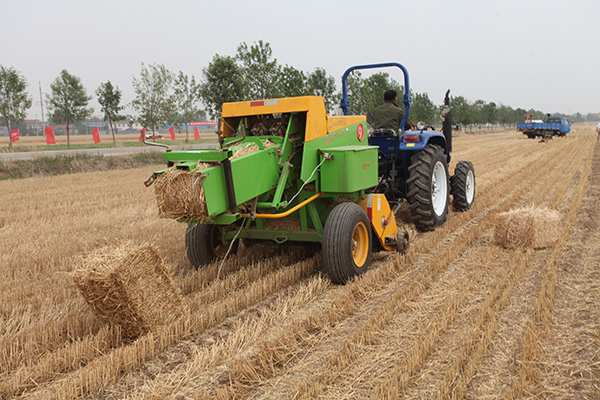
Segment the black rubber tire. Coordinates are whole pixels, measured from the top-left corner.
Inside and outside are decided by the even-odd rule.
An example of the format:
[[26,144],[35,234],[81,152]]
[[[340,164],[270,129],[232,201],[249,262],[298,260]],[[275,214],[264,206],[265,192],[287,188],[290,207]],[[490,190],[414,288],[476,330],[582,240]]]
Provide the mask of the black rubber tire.
[[[460,161],[455,168],[454,174],[450,179],[451,193],[453,197],[453,206],[456,211],[468,211],[474,202],[475,196],[476,183],[474,168],[471,162],[467,161]],[[472,189],[472,196],[469,196],[468,191]],[[471,175],[472,181],[468,183],[470,173]]]
[[[337,205],[331,212],[326,221],[323,233],[322,253],[325,270],[333,282],[339,284],[344,284],[354,277],[363,274],[367,269],[370,262],[372,250],[372,235],[371,226],[365,211],[357,204],[348,202]],[[357,229],[362,231],[366,227],[367,242],[358,243],[359,246],[367,246],[359,248],[366,251],[366,259],[358,265],[355,261],[353,246],[355,247],[353,237]]]
[[[419,231],[431,231],[445,222],[448,210],[450,189],[449,186],[447,158],[441,147],[429,144],[425,149],[414,154],[411,158],[411,164],[409,167],[409,177],[407,180],[407,199],[409,204],[410,216],[416,227]],[[434,168],[439,161],[442,164],[445,172],[446,195],[445,204],[442,208],[442,212],[438,215],[434,210],[432,192],[432,184]]]
[[535,139],[536,135],[532,133],[527,133],[527,137],[530,139]]
[[[185,238],[185,243],[187,256],[192,265],[197,269],[202,266],[206,265],[218,258],[223,258],[230,244],[224,245],[221,240],[220,226],[209,224],[188,224],[186,229]],[[233,246],[231,251],[232,255],[236,253],[240,242],[236,241]]]

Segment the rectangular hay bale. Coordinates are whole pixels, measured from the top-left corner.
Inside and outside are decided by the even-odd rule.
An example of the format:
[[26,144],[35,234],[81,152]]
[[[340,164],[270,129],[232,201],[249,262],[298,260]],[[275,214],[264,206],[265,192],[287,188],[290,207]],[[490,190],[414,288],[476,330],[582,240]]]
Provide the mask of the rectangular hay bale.
[[203,185],[202,184],[206,176],[199,172],[190,171],[171,168],[159,175],[156,180],[155,185],[155,194],[158,205],[159,216],[162,218],[175,218],[180,217],[203,218],[208,216]]
[[561,215],[558,211],[545,208],[537,208],[533,206],[529,206],[523,208],[511,210],[498,214],[495,219],[494,236],[494,242],[499,245],[507,248],[528,247],[536,249],[540,249],[554,245],[562,233],[561,220]]
[[98,318],[106,323],[121,326],[123,338],[133,339],[162,325],[170,323],[187,312],[180,290],[175,285],[162,259],[153,245],[147,243],[136,245],[129,241],[123,241],[95,250],[85,258],[81,266],[73,272],[72,277],[79,290]]

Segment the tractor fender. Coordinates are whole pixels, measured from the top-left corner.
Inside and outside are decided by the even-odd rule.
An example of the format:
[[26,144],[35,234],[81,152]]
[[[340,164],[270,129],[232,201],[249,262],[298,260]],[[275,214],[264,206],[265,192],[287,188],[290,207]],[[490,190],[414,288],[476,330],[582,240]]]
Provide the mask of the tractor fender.
[[[429,143],[440,146],[446,154],[447,146],[446,140],[442,132],[432,131],[417,132],[409,131],[402,135],[400,142],[399,149],[402,151],[417,151],[424,150]],[[416,136],[418,140],[413,139]]]

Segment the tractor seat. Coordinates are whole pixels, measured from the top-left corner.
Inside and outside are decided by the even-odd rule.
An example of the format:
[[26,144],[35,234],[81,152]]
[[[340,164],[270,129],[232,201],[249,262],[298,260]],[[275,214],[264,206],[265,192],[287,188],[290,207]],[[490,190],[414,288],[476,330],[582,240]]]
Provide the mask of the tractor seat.
[[376,129],[378,130],[374,130],[372,134],[374,136],[397,136],[398,134],[396,130],[390,129]]

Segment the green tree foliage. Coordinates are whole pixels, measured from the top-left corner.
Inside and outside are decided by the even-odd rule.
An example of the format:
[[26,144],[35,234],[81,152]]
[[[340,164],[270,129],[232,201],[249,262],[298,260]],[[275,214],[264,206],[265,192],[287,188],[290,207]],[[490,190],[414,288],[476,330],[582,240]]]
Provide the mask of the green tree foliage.
[[276,59],[272,57],[272,50],[269,43],[261,40],[256,43],[249,46],[244,42],[238,46],[236,58],[241,64],[241,70],[243,79],[245,83],[245,99],[264,99],[280,97],[279,95],[277,82],[280,76],[280,68]]
[[277,82],[278,97],[285,97],[304,96],[310,94],[310,90],[308,86],[308,80],[306,74],[302,71],[288,65],[281,68],[281,72]]
[[398,82],[390,78],[388,73],[379,72],[372,75],[367,78],[362,78],[361,71],[353,71],[348,78],[348,96],[350,103],[350,115],[358,115],[368,111],[372,112],[372,110],[383,103],[383,96],[385,91],[391,89],[396,90],[398,99],[399,106],[403,107],[402,100],[404,89]]
[[323,97],[324,99],[326,110],[330,113],[337,102],[335,81],[333,77],[327,74],[325,69],[317,67],[313,72],[309,74],[307,83],[308,85],[309,94]]
[[200,85],[200,94],[209,114],[214,118],[218,118],[221,114],[222,105],[224,102],[241,101],[244,97],[244,89],[245,85],[240,67],[236,63],[233,57],[226,56],[224,57],[216,54],[209,65],[203,69],[203,81]]
[[201,85],[198,83],[193,75],[190,79],[187,75],[180,71],[175,79],[175,95],[177,107],[179,111],[178,122],[185,124],[186,134],[186,142],[189,142],[189,135],[188,126],[191,121],[205,118],[205,114],[200,107],[200,99]]
[[451,99],[452,113],[452,117],[453,121],[465,125],[471,125],[475,123],[474,113],[474,109],[469,103],[467,99],[462,96],[456,96]]
[[133,107],[139,112],[141,122],[146,128],[150,127],[153,133],[157,132],[156,128],[174,121],[176,117],[175,102],[175,97],[173,90],[174,74],[163,65],[152,64],[147,67],[142,63],[141,70],[139,78],[133,78],[133,85],[136,96],[132,103]]
[[84,120],[93,113],[93,109],[88,107],[88,102],[93,98],[87,95],[85,88],[81,82],[80,78],[69,73],[65,70],[62,70],[57,78],[51,84],[51,94],[48,98],[50,114],[50,119],[56,123],[65,123],[67,135],[68,147],[70,150],[70,134],[69,130],[72,123]]
[[121,119],[120,113],[124,108],[124,106],[120,105],[122,93],[117,86],[115,88],[109,80],[105,83],[101,83],[96,92],[97,97],[98,95],[98,101],[101,106],[101,110],[104,115],[104,119],[109,122],[110,129],[113,137],[113,142],[116,147],[116,139],[115,134],[114,121]]
[[[19,124],[24,121],[26,115],[26,111],[31,107],[32,101],[26,91],[28,85],[26,79],[17,71],[13,68],[0,65],[0,114],[5,122],[9,132],[11,131],[11,122],[14,124]],[[9,136],[9,148],[12,149],[12,142]]]
[[436,119],[436,116],[439,115],[439,109],[429,98],[427,93],[414,93],[411,95],[412,99],[412,104],[410,114],[410,119],[415,122],[422,121],[428,124],[433,125]]

